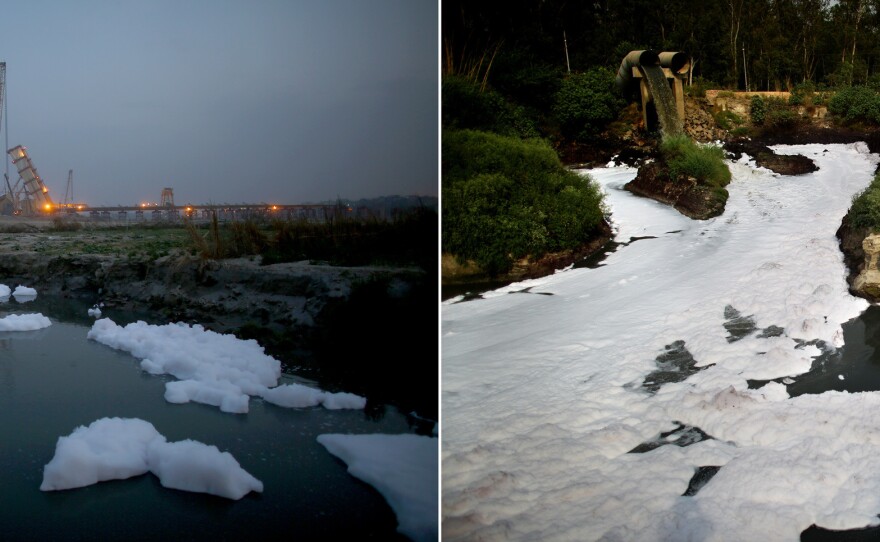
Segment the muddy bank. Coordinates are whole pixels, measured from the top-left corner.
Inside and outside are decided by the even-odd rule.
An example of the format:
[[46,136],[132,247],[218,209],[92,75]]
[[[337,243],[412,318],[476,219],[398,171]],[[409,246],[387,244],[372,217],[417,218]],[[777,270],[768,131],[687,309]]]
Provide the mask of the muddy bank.
[[[154,259],[148,256],[129,257],[110,254],[69,254],[52,251],[0,251],[0,281],[14,288],[18,283],[36,288],[41,296],[71,297],[104,304],[103,314],[112,318],[114,311],[149,315],[154,323],[177,322],[198,323],[213,331],[255,339],[289,371],[321,382],[322,386],[335,387],[368,396],[373,402],[390,403],[436,420],[437,410],[437,354],[436,278],[418,268],[338,267],[303,261],[262,266],[258,257],[213,261],[176,252]],[[398,385],[400,374],[406,375],[407,387]]]
[[507,273],[494,276],[490,276],[474,263],[460,263],[450,254],[443,254],[441,258],[442,293],[440,297],[444,300],[460,295],[474,294],[506,285],[515,282],[546,276],[591,256],[614,237],[611,227],[604,219],[596,229],[593,236],[579,247],[558,252],[549,253],[537,258],[525,258],[515,262],[512,269]]

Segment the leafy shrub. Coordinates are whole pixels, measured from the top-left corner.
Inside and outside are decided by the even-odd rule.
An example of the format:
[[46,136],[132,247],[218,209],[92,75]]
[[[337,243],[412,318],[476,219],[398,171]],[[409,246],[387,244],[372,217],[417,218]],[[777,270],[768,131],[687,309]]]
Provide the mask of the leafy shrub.
[[701,77],[695,77],[690,85],[685,86],[685,93],[692,97],[701,98],[705,97],[706,90],[718,88],[718,84]]
[[868,188],[863,191],[854,197],[849,213],[851,224],[855,227],[866,227],[875,231],[880,230],[880,174],[874,176],[874,178]]
[[626,105],[626,101],[617,94],[614,88],[615,73],[605,68],[598,67],[591,69],[584,73],[572,74],[565,79],[555,97],[553,112],[559,121],[564,135],[569,138],[580,139],[589,139],[599,133],[606,125],[617,117],[620,110]]
[[601,191],[592,180],[564,168],[555,152],[545,140],[521,140],[490,133],[466,130],[445,130],[442,139],[442,249],[462,260],[473,260],[492,276],[508,271],[515,260],[528,256],[538,257],[547,252],[576,247],[585,242],[604,218]]
[[777,129],[784,129],[793,127],[799,121],[799,117],[795,111],[791,108],[785,100],[771,97],[765,101],[766,107],[765,118],[763,123],[766,128]]
[[792,89],[788,101],[788,105],[802,105],[809,106],[814,105],[815,86],[810,80],[796,85]]
[[725,130],[730,130],[744,123],[744,119],[734,112],[730,110],[722,110],[713,115],[717,126]]
[[730,182],[731,176],[730,170],[724,162],[724,152],[722,148],[709,145],[698,145],[686,135],[666,137],[661,144],[661,149],[672,176],[674,177],[689,176],[708,183],[717,187],[724,187]]
[[759,94],[751,97],[750,110],[750,117],[753,124],[758,125],[763,125],[766,113],[766,105],[763,98]]
[[444,127],[450,128],[483,130],[516,137],[534,137],[538,135],[534,122],[529,118],[523,107],[510,103],[501,94],[490,89],[482,90],[479,84],[459,76],[444,76],[442,84],[442,123]]
[[870,88],[863,86],[856,86],[842,89],[834,94],[828,104],[829,111],[849,122],[857,122],[880,123],[880,95]]

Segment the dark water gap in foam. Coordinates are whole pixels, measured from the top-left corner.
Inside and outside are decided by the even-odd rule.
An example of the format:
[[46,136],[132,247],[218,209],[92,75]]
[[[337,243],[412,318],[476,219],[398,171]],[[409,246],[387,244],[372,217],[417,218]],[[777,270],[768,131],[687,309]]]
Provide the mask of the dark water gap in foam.
[[[815,358],[810,371],[804,374],[774,381],[794,381],[787,386],[788,394],[793,397],[805,394],[820,394],[826,391],[845,391],[853,393],[880,390],[880,306],[872,305],[859,316],[842,325],[844,344],[840,349],[836,349],[817,341],[802,344],[814,344],[822,350],[822,354]],[[749,381],[749,388],[759,388],[769,381]]]

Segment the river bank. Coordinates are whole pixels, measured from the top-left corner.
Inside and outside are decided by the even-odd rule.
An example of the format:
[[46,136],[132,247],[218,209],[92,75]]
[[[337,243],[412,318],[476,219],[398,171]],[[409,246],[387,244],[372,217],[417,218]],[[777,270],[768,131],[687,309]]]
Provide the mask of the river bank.
[[[184,248],[188,233],[181,228],[87,228],[74,231],[53,231],[51,222],[6,218],[0,226],[0,269],[0,283],[35,287],[41,294],[86,300],[89,304],[103,304],[102,311],[107,317],[116,312],[139,315],[152,323],[182,322],[203,324],[207,329],[257,341],[273,356],[281,361],[285,370],[321,382],[322,386],[348,390],[368,397],[375,409],[388,402],[426,418],[437,419],[436,298],[436,279],[419,268],[370,266],[342,267],[307,261],[261,265],[260,256],[217,260],[202,259]],[[394,374],[410,374],[413,382],[405,388],[395,385]],[[380,353],[383,363],[365,364],[371,352]]]

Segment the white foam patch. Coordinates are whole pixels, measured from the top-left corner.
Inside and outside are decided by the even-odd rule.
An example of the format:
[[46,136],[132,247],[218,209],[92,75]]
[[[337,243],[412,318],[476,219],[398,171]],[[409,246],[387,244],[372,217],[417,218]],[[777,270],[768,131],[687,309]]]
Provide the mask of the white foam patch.
[[[172,403],[196,402],[219,407],[222,411],[232,413],[247,413],[249,409],[249,396],[259,396],[280,406],[314,406],[321,403],[326,408],[364,408],[367,399],[351,394],[333,394],[300,385],[295,385],[307,390],[291,389],[287,385],[277,386],[281,373],[281,362],[264,353],[264,349],[254,340],[242,340],[230,334],[221,334],[204,329],[201,325],[178,323],[157,326],[138,321],[121,327],[108,318],[96,320],[88,334],[88,338],[130,353],[141,360],[140,367],[152,375],[170,374],[180,380],[166,384],[165,399]],[[314,395],[320,399],[312,404],[303,404],[299,396]]]
[[13,296],[18,297],[35,297],[37,294],[37,290],[33,288],[20,285],[18,285],[12,294]]
[[263,492],[263,483],[244,470],[229,452],[222,452],[215,446],[191,440],[170,443],[158,438],[149,444],[147,452],[148,463],[151,471],[157,476],[164,487],[193,492],[207,493],[237,500],[251,492]]
[[330,410],[347,409],[363,409],[366,405],[366,399],[357,395],[343,392],[335,393],[326,392],[299,384],[293,383],[266,390],[261,394],[264,400],[277,405],[292,408],[301,408],[321,405]]
[[[819,349],[802,343],[819,339],[831,347],[843,345],[842,324],[860,314],[869,304],[847,292],[846,271],[835,233],[855,194],[869,184],[879,159],[860,144],[775,147],[778,153],[805,153],[821,170],[793,178],[754,168],[748,159],[729,164],[733,175],[725,214],[711,220],[693,221],[666,206],[621,189],[637,172],[629,168],[600,169],[589,172],[605,189],[618,242],[654,235],[619,248],[596,269],[574,269],[484,294],[482,300],[442,304],[443,534],[451,538],[484,539],[671,540],[736,538],[794,540],[813,523],[834,530],[880,524],[880,463],[870,452],[880,421],[873,414],[880,405],[880,393],[831,393],[789,398],[784,384],[773,382],[757,390],[748,389],[747,380],[789,379],[807,371]],[[680,382],[664,384],[652,395],[640,384],[659,367],[655,360],[672,342],[681,340],[703,370]],[[675,428],[673,421],[696,426],[715,438],[685,447],[668,445],[640,454],[626,452]],[[724,326],[727,304],[754,322],[757,330],[732,343]],[[719,473],[694,497],[681,497],[698,466],[721,466]],[[785,329],[780,337],[764,338],[758,332],[773,325]],[[528,286],[553,295],[505,295]]]
[[38,312],[33,314],[10,314],[0,319],[0,331],[31,331],[45,328],[51,325],[51,320]]
[[396,514],[398,521],[398,531],[417,542],[438,540],[438,439],[429,437],[409,434],[393,435],[376,434],[362,435],[324,434],[317,437],[318,442],[348,465],[348,472],[357,478],[375,487],[384,497]]
[[237,500],[252,491],[262,492],[263,484],[243,469],[230,453],[218,451],[217,447],[190,440],[170,443],[148,422],[138,419],[102,418],[89,425],[76,428],[70,435],[59,437],[53,458],[44,468],[41,491],[51,491],[78,488],[109,480],[125,479],[151,472],[157,476],[164,487],[211,494]]

